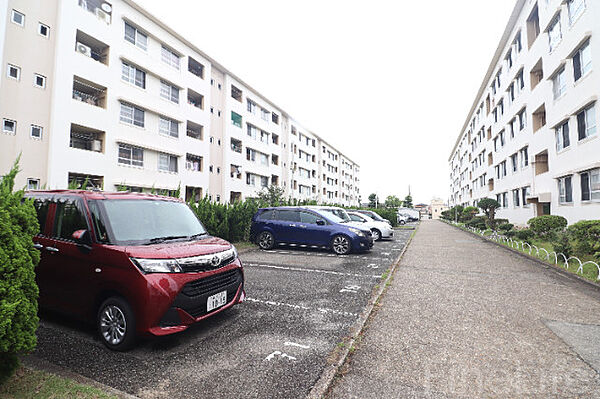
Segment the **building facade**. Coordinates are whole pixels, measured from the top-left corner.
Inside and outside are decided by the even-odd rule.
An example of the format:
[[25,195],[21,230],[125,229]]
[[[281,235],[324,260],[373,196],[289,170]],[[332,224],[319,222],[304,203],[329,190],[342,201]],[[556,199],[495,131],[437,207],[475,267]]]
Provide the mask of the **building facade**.
[[0,138],[0,171],[7,171],[19,153],[21,158],[17,187],[60,189],[84,183],[107,190],[128,189],[134,191],[179,191],[185,199],[208,196],[215,201],[228,202],[256,196],[258,191],[269,185],[281,186],[288,197],[357,206],[360,197],[358,165],[298,122],[290,115],[131,0],[53,0],[40,2],[35,0],[9,0],[0,9],[0,60],[3,70],[0,80],[0,117],[3,123]]
[[512,223],[525,224],[531,217],[547,214],[562,215],[571,223],[581,220],[600,218],[600,142],[597,125],[599,106],[597,102],[600,91],[600,3],[593,0],[518,0],[488,71],[449,158],[450,178],[450,205],[475,205],[481,198],[496,198],[502,206],[497,213],[499,218],[508,218]]

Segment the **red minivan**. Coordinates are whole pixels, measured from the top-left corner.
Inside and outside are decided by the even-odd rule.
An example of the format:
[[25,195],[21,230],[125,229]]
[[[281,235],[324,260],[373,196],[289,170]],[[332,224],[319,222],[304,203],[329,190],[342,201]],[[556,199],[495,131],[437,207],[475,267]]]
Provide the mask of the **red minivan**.
[[40,234],[34,237],[34,246],[41,251],[41,259],[35,273],[40,292],[39,305],[87,320],[95,320],[101,339],[112,350],[125,350],[132,345],[137,335],[161,336],[182,331],[192,324],[242,302],[245,297],[243,268],[234,246],[223,239],[210,236],[190,208],[180,199],[137,193],[115,193],[75,190],[53,190],[49,191],[29,191],[26,196],[33,199],[40,225]]

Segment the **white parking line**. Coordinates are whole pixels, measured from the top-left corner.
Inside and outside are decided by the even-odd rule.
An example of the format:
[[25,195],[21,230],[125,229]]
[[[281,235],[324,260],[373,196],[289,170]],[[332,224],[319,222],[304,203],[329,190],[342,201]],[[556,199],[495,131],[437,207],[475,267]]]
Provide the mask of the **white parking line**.
[[289,341],[284,343],[284,346],[289,346],[298,347],[304,349],[308,349],[311,347],[307,345],[297,344],[299,343],[289,342]]
[[248,262],[249,263],[244,263],[244,266],[257,267],[268,268],[272,269],[292,271],[317,273],[334,275],[355,277],[372,278],[381,278],[381,275],[366,275],[350,273],[346,273],[328,270],[316,269],[310,269],[294,267],[280,266],[274,265],[260,264]]
[[383,257],[362,256],[356,255],[344,255],[328,254],[320,253],[306,252],[302,252],[284,251],[276,250],[274,251],[263,251],[265,252],[275,254],[281,254],[301,256],[324,257],[346,258],[355,259],[370,259],[383,260],[387,258]]
[[321,313],[328,314],[340,315],[354,317],[358,317],[358,314],[326,308],[311,308],[306,306],[290,304],[272,301],[266,301],[253,298],[246,298],[246,301],[249,302],[262,304],[270,306],[281,307],[285,307],[298,310],[306,310],[308,311],[315,310]]
[[273,359],[275,356],[279,356],[283,358],[286,358],[293,361],[297,360],[298,359],[294,357],[280,351],[274,351],[265,358],[265,361],[269,361]]

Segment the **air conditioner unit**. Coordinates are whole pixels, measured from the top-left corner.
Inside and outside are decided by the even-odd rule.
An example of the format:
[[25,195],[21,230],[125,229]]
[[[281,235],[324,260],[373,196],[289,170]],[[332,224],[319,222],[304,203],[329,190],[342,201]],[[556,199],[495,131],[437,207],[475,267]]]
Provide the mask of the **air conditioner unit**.
[[98,18],[99,19],[103,21],[107,24],[110,24],[111,22],[111,15],[107,13],[100,8],[97,8],[95,13]]
[[92,151],[101,152],[102,150],[102,141],[100,140],[93,140],[92,143]]
[[92,53],[91,52],[91,48],[83,43],[77,42],[76,47],[76,51],[89,57],[91,57]]

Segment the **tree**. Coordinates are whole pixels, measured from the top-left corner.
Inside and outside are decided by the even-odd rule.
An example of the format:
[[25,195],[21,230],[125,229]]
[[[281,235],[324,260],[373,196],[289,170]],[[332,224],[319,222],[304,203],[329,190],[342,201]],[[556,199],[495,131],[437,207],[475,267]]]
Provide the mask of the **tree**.
[[410,194],[406,196],[404,200],[403,205],[406,208],[413,208],[413,200],[411,195]]
[[487,218],[488,223],[488,227],[495,231],[495,213],[497,209],[501,206],[499,202],[493,199],[489,198],[484,198],[478,202],[478,206],[485,214]]
[[372,208],[376,208],[378,204],[377,197],[378,196],[374,193],[373,193],[368,196],[369,203],[369,207]]
[[398,197],[391,195],[387,197],[385,201],[385,206],[391,208],[397,208],[402,206],[402,202]]
[[25,199],[23,189],[13,193],[15,177],[19,171],[18,166],[19,156],[10,172],[0,181],[0,385],[11,376],[18,365],[17,354],[32,351],[36,345],[36,332],[38,325],[38,289],[35,279],[34,267],[38,264],[40,257],[39,251],[33,248],[32,238],[39,232],[39,226],[33,200]]
[[262,203],[267,204],[267,206],[279,206],[280,204],[285,202],[284,192],[284,188],[274,185],[270,185],[270,186],[263,188],[258,194],[259,201]]
[[459,218],[461,222],[467,222],[471,220],[478,212],[479,211],[477,207],[467,206],[469,207],[464,208],[461,215],[459,215]]

